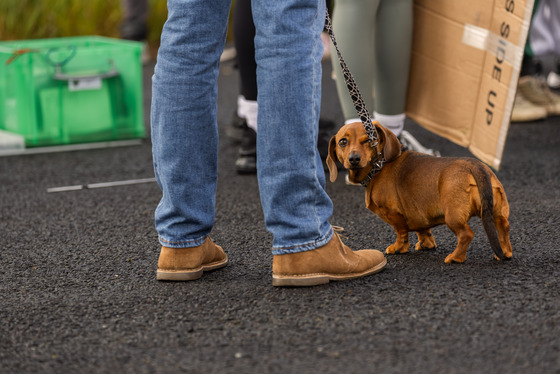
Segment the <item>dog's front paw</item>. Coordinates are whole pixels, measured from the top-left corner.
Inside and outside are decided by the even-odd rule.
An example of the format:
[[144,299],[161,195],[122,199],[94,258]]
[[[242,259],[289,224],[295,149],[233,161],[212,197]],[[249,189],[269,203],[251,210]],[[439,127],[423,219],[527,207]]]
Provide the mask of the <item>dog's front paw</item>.
[[463,263],[466,259],[466,254],[456,256],[452,253],[453,254],[448,255],[444,261],[445,263],[449,264],[454,262],[457,263]]
[[507,261],[512,259],[512,256],[513,258],[511,251],[510,253],[506,253],[504,250],[504,257],[501,259],[497,256],[494,254],[493,259],[497,261],[503,260]]
[[386,254],[395,254],[395,245],[393,244],[386,248]]
[[506,261],[510,260],[512,259],[512,255],[510,254],[506,255],[504,252],[504,256],[501,260],[498,256],[495,255],[493,256],[494,260],[499,261],[503,260]]
[[433,244],[433,246],[429,246],[429,244],[425,244],[420,242],[417,242],[415,246],[415,250],[419,251],[422,250],[433,250],[437,248],[437,245]]
[[386,254],[403,254],[408,252],[409,250],[409,245],[402,246],[398,246],[395,244],[393,244],[386,248]]
[[430,229],[426,230],[425,230],[417,232],[418,240],[415,247],[416,250],[432,250],[436,248],[437,248],[437,246],[434,238],[432,234]]

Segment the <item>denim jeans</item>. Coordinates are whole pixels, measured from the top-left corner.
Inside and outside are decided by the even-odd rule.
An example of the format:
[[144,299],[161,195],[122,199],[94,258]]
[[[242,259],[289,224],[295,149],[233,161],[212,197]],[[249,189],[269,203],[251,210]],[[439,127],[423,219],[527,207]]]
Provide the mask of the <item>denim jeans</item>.
[[[267,229],[273,234],[273,254],[292,253],[315,249],[327,243],[333,234],[329,219],[332,214],[332,203],[325,190],[325,175],[317,148],[318,126],[321,92],[321,70],[322,44],[320,36],[324,24],[325,0],[253,0],[253,16],[257,31],[255,39],[259,104],[257,144],[258,176],[260,195]],[[168,19],[164,27],[153,80],[151,124],[155,175],[163,194],[155,214],[155,223],[161,245],[176,248],[199,246],[214,226],[217,177],[218,135],[217,122],[217,82],[220,56],[225,42],[230,2],[225,0],[168,0]]]

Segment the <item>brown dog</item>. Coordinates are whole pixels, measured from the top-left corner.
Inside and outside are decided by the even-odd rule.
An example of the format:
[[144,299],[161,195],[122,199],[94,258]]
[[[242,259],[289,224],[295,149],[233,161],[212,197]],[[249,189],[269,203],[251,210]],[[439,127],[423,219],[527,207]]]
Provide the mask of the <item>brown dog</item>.
[[364,181],[378,160],[383,159],[385,164],[372,178],[367,185],[365,197],[367,207],[395,229],[397,236],[396,242],[385,249],[387,254],[402,253],[408,252],[410,245],[407,234],[411,231],[416,231],[418,238],[416,250],[436,248],[436,244],[431,232],[431,228],[445,223],[456,235],[458,242],[454,252],[446,257],[445,263],[465,262],[467,249],[474,235],[468,224],[469,219],[473,216],[480,217],[496,258],[500,259],[513,257],[509,236],[509,207],[503,186],[488,166],[473,158],[456,158],[436,157],[410,151],[401,152],[401,145],[396,136],[377,122],[373,122],[379,137],[378,145],[372,147],[362,123],[356,122],[345,125],[330,139],[327,161],[331,183],[336,180],[338,173],[335,160],[339,160],[348,171],[350,181],[356,183]]

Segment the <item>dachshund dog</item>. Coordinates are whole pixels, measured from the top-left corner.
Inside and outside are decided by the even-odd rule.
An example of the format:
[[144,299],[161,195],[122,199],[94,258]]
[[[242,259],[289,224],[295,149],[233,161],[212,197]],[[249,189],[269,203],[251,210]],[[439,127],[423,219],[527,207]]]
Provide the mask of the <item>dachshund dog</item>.
[[337,179],[338,171],[336,165],[337,160],[347,169],[350,182],[366,184],[365,201],[368,208],[393,227],[397,234],[396,242],[385,249],[387,254],[409,252],[408,232],[416,231],[418,239],[415,250],[437,248],[431,232],[431,228],[445,223],[457,237],[457,245],[454,251],[446,257],[445,263],[466,261],[467,248],[475,235],[467,223],[472,216],[480,217],[496,259],[511,259],[512,251],[509,236],[509,206],[503,186],[489,167],[474,158],[435,157],[412,151],[401,152],[401,145],[398,138],[390,131],[374,120],[374,124],[378,137],[377,144],[372,144],[361,122],[346,124],[330,140],[327,161],[331,183]]

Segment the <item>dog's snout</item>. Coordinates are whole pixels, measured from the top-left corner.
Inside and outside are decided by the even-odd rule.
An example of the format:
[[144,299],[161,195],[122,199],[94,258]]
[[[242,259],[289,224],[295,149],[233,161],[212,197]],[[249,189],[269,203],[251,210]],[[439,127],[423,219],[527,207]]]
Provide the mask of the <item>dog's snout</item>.
[[349,156],[348,160],[352,166],[357,166],[360,164],[361,158],[358,152],[352,152]]

